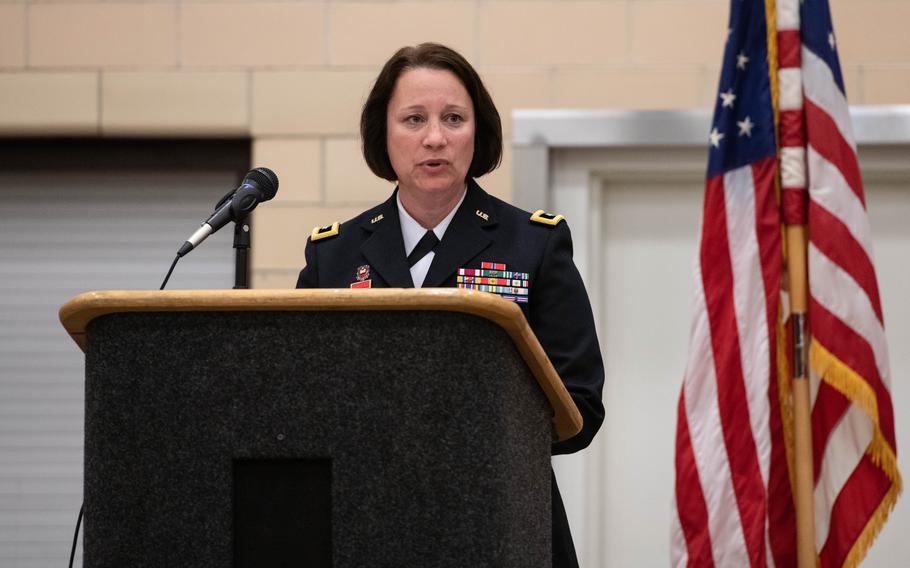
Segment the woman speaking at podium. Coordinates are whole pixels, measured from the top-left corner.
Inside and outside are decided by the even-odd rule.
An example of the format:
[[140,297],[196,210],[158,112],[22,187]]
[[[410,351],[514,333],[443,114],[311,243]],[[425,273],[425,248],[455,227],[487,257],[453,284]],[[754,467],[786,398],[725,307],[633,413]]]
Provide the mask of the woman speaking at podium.
[[[572,453],[587,447],[603,421],[604,410],[601,398],[604,370],[589,299],[573,259],[570,231],[562,215],[525,212],[486,193],[475,180],[499,166],[502,152],[502,133],[499,113],[475,69],[458,53],[442,45],[427,43],[401,49],[384,65],[364,105],[360,124],[365,161],[377,176],[399,184],[388,200],[348,221],[314,229],[305,249],[306,267],[300,272],[297,288],[436,287],[463,287],[488,291],[517,302],[582,415],[584,427],[575,437],[553,445],[552,454]],[[552,483],[553,539],[553,566],[577,566],[577,560],[564,508],[554,478]],[[475,278],[505,278],[511,286],[476,285]]]

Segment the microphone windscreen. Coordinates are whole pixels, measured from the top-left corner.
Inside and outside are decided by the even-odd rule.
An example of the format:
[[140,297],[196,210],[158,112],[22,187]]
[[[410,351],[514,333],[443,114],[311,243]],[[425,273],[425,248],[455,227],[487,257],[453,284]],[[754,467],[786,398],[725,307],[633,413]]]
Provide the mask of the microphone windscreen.
[[267,201],[271,199],[276,195],[279,183],[276,174],[270,169],[263,167],[258,167],[249,171],[245,177],[245,181],[248,180],[253,182],[259,187],[263,194],[263,201]]

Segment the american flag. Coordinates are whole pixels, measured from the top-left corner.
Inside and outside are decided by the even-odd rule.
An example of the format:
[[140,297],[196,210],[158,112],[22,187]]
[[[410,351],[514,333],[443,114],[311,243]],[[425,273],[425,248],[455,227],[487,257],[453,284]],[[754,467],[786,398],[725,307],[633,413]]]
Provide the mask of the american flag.
[[696,284],[689,356],[678,407],[675,502],[672,532],[673,566],[793,566],[796,562],[795,519],[792,492],[792,421],[782,286],[782,224],[808,224],[809,315],[816,550],[822,566],[854,566],[862,559],[893,506],[900,488],[882,313],[872,261],[871,240],[853,138],[827,0],[733,0],[716,107],[709,136],[709,155],[700,250],[695,268]]

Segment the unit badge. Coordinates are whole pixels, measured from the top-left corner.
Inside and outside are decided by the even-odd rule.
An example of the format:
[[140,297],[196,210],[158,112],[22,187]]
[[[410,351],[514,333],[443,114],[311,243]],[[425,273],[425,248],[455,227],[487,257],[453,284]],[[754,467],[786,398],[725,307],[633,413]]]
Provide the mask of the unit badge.
[[529,273],[523,272],[507,271],[505,263],[482,262],[480,268],[459,268],[456,282],[457,288],[470,289],[496,294],[505,299],[520,303],[527,303],[529,291]]
[[361,265],[356,269],[355,274],[356,281],[350,284],[350,288],[371,288],[370,269],[369,265]]

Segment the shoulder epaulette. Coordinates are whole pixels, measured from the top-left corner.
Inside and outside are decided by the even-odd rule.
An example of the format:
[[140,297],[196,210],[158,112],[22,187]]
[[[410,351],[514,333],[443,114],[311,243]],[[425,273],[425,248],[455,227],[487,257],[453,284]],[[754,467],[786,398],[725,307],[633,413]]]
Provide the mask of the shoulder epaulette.
[[554,226],[565,220],[564,216],[560,214],[558,215],[554,215],[541,210],[537,210],[530,216],[530,221],[546,225]]
[[335,236],[339,234],[340,223],[337,221],[330,225],[322,227],[314,227],[311,233],[311,241],[317,241]]

